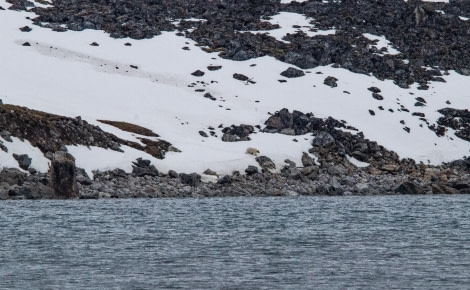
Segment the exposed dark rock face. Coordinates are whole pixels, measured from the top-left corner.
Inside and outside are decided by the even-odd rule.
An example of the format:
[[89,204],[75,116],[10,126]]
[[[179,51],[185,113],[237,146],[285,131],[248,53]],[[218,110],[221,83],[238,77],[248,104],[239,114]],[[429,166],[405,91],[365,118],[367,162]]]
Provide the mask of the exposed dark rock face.
[[77,174],[75,164],[75,160],[73,156],[65,152],[60,151],[53,154],[51,162],[50,172],[51,180],[51,186],[54,194],[56,198],[62,199],[79,198],[79,192],[76,178]]

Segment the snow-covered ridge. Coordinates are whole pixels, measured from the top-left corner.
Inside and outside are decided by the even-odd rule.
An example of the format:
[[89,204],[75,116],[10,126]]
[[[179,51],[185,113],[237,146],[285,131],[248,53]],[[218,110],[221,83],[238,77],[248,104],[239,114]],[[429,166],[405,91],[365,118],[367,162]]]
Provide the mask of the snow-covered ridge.
[[[70,117],[78,116],[120,137],[135,140],[135,135],[101,124],[96,120],[103,119],[133,123],[151,129],[183,152],[168,152],[165,159],[160,160],[135,149],[123,147],[124,153],[92,147],[69,146],[67,150],[75,156],[77,165],[87,170],[123,168],[129,172],[132,161],[139,157],[150,160],[163,172],[171,169],[181,172],[202,172],[208,168],[221,173],[229,173],[234,170],[243,170],[249,165],[257,165],[253,156],[245,154],[247,146],[257,148],[262,155],[269,156],[280,168],[286,158],[300,164],[301,155],[311,147],[312,136],[294,136],[256,132],[247,142],[223,142],[221,128],[235,124],[263,125],[269,114],[283,108],[313,113],[319,117],[332,117],[346,122],[362,131],[366,137],[398,153],[400,157],[436,164],[457,159],[469,154],[469,143],[455,136],[451,130],[443,137],[438,137],[420,117],[412,116],[413,112],[423,113],[430,124],[434,124],[441,115],[436,110],[449,106],[448,100],[453,108],[465,109],[469,106],[468,77],[450,71],[444,78],[446,82],[432,82],[429,90],[419,90],[416,83],[408,89],[402,89],[389,80],[382,81],[370,75],[356,74],[344,69],[327,66],[304,70],[305,77],[287,79],[279,74],[292,66],[268,56],[239,62],[223,59],[216,53],[205,53],[194,41],[171,32],[164,32],[159,36],[146,40],[114,39],[101,31],[94,30],[58,32],[32,25],[27,17],[34,18],[34,13],[0,10],[0,54],[3,58],[0,79],[0,97],[4,103],[19,105]],[[33,153],[27,142],[16,140],[12,143],[4,142],[9,150],[1,153],[2,166],[12,166],[11,153],[28,154],[34,159],[32,166],[41,171],[46,170],[47,160]],[[328,75],[337,78],[337,86],[333,88],[322,83]],[[236,72],[247,76],[255,83],[243,82],[232,78]],[[378,87],[383,100],[373,99],[369,87]],[[209,127],[214,128],[217,136],[202,137],[198,131],[210,132]],[[415,107],[417,97],[426,100],[426,107]],[[21,32],[19,28],[30,25],[32,32]],[[200,78],[191,74],[198,70],[205,72]],[[207,66],[221,66],[220,70],[210,71]],[[0,6],[8,8],[10,4],[0,0]],[[210,93],[216,100],[205,98],[204,93]],[[378,48],[389,44],[377,43]],[[280,16],[290,18],[290,14]]]

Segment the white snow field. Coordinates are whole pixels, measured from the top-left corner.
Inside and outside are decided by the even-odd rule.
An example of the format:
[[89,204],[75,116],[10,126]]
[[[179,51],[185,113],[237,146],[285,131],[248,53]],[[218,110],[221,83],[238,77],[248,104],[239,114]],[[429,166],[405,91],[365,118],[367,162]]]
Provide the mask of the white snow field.
[[[168,152],[165,159],[161,160],[131,148],[123,147],[124,153],[104,149],[69,146],[68,150],[75,156],[77,165],[89,171],[122,168],[129,172],[133,161],[139,157],[150,160],[162,172],[172,169],[178,172],[201,172],[209,168],[221,174],[244,169],[249,165],[257,165],[254,156],[245,154],[246,147],[254,147],[274,161],[279,169],[287,158],[299,164],[302,153],[308,151],[313,136],[291,136],[258,132],[250,136],[253,140],[244,142],[222,142],[220,125],[226,126],[244,124],[264,126],[264,122],[272,113],[285,107],[292,111],[312,112],[316,117],[333,117],[359,129],[366,137],[398,153],[401,158],[409,157],[419,161],[435,164],[460,158],[469,154],[469,143],[455,136],[450,130],[447,136],[437,137],[418,117],[412,116],[412,112],[423,112],[432,125],[441,115],[436,110],[450,106],[459,109],[468,108],[470,103],[469,79],[452,71],[445,77],[446,83],[432,82],[429,90],[418,90],[416,85],[408,89],[402,89],[389,80],[381,81],[372,76],[354,73],[329,66],[306,70],[306,76],[294,79],[286,79],[279,74],[292,65],[281,62],[271,57],[263,57],[240,62],[222,59],[215,53],[206,53],[192,41],[171,31],[147,40],[113,39],[103,32],[94,30],[58,32],[33,25],[26,17],[34,18],[34,13],[0,10],[0,98],[4,103],[24,106],[34,109],[71,117],[80,116],[90,123],[98,125],[104,130],[133,141],[137,140],[135,135],[98,122],[99,119],[129,122],[151,129],[183,152]],[[15,139],[13,143],[3,142],[9,149],[8,153],[0,152],[0,167],[18,166],[10,154],[29,154],[33,159],[32,167],[41,171],[47,171],[47,160],[27,142]],[[208,126],[216,127],[217,137],[202,138],[197,131],[203,130],[208,133]],[[375,100],[367,89],[372,86],[380,88],[384,101]],[[327,75],[338,78],[338,85],[335,89],[322,84]],[[250,77],[255,84],[239,81],[231,77],[236,72]],[[427,107],[414,107],[416,97],[425,98]],[[195,77],[190,74],[198,69],[206,73],[203,77]],[[209,71],[208,65],[221,65],[221,70]],[[31,32],[22,32],[18,29],[26,25],[32,28]],[[214,101],[202,96],[208,92],[218,99]],[[0,6],[7,8],[11,5],[0,0]],[[411,129],[410,134],[403,130],[404,125]],[[377,36],[383,46],[389,44]],[[411,111],[399,111],[402,105]],[[22,46],[23,42],[30,42],[30,47]],[[375,116],[369,115],[369,110],[375,110]],[[100,46],[89,46],[96,41]],[[129,41],[133,46],[124,46]],[[284,84],[277,80],[288,80]],[[198,88],[206,91],[196,92]]]

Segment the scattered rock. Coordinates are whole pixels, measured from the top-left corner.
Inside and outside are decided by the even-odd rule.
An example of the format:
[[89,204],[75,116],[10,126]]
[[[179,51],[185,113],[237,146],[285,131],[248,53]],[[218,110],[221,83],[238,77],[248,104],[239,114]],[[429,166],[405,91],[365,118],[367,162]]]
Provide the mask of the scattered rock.
[[381,100],[385,99],[383,97],[383,96],[377,93],[373,93],[372,95],[374,99]]
[[209,99],[213,101],[216,101],[216,98],[214,97],[209,93],[205,93],[204,96],[204,97]]
[[214,171],[208,168],[209,169],[206,169],[203,173],[203,174],[207,175],[211,175],[216,176],[219,175]]
[[295,78],[300,77],[305,75],[305,73],[301,70],[297,69],[293,67],[289,67],[288,69],[282,72],[281,71],[281,76],[283,76],[289,78]]
[[31,29],[29,26],[25,26],[18,29],[23,32],[28,32],[32,31],[32,27]]
[[379,88],[375,87],[370,87],[367,89],[373,93],[380,93],[381,91]]
[[237,80],[244,81],[248,81],[250,78],[242,74],[235,73],[234,75],[233,73],[233,78]]
[[214,71],[219,70],[223,67],[221,66],[211,66],[213,65],[209,66],[206,68],[210,71]]
[[205,73],[200,70],[197,70],[192,73],[190,74],[197,77],[200,77],[204,76]]
[[329,77],[326,77],[323,83],[326,85],[327,85],[333,88],[336,87],[337,87],[337,83],[335,83],[339,80],[336,78],[331,76],[327,76]]

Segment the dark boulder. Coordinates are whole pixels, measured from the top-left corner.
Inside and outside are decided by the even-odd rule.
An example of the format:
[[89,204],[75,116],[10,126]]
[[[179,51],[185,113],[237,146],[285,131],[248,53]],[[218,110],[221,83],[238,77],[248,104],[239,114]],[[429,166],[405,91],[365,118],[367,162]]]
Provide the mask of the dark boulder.
[[51,182],[51,187],[56,198],[63,199],[75,198],[79,197],[79,192],[76,179],[76,174],[75,159],[70,153],[59,151],[54,153],[52,157],[50,170]]
[[333,88],[336,87],[337,87],[337,83],[335,83],[339,80],[336,78],[331,76],[327,76],[329,77],[326,77],[323,83],[326,85],[327,85]]
[[26,174],[15,168],[4,168],[0,173],[0,183],[7,183],[10,185],[22,185],[26,177]]
[[227,175],[224,176],[217,181],[218,184],[225,185],[230,185],[232,183],[232,179],[231,176]]
[[24,170],[28,170],[28,169],[31,164],[32,160],[27,154],[23,154],[17,155],[18,154],[13,154],[13,156],[18,162],[20,168]]
[[448,185],[443,183],[432,183],[431,186],[433,194],[456,194],[460,191]]
[[245,173],[250,176],[251,175],[258,173],[259,173],[259,171],[257,167],[255,166],[250,165],[246,168],[248,169],[245,169]]
[[197,77],[200,77],[204,76],[205,73],[200,70],[197,70],[192,73],[190,74]]
[[327,147],[334,144],[335,142],[335,140],[332,135],[324,131],[322,131],[312,140],[312,144],[313,146],[322,147]]
[[395,192],[402,194],[424,194],[424,190],[422,188],[411,182],[403,182],[399,187],[395,189]]
[[248,81],[250,78],[242,74],[235,73],[234,75],[233,73],[233,78],[237,80],[244,81]]
[[133,164],[132,168],[133,168],[132,174],[135,176],[141,177],[146,176],[150,176],[155,177],[159,175],[159,173],[157,169],[156,169],[154,165],[150,165],[151,161],[149,160],[145,160],[141,158],[138,158]]
[[289,78],[295,78],[300,77],[305,75],[305,73],[301,70],[291,67],[288,68],[288,69],[282,72],[281,71],[281,76],[283,76]]
[[196,187],[200,184],[201,180],[201,176],[199,174],[195,173],[188,174],[182,173],[178,176],[180,176],[181,181],[183,184],[188,185],[192,187]]
[[276,167],[274,163],[269,157],[265,156],[258,156],[260,157],[256,157],[255,159],[263,170],[267,171],[272,170],[274,170]]

